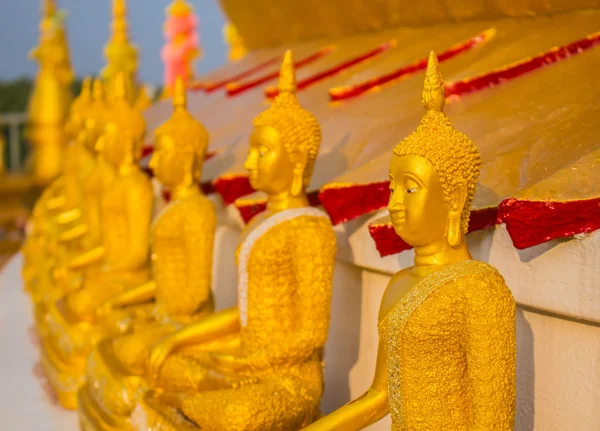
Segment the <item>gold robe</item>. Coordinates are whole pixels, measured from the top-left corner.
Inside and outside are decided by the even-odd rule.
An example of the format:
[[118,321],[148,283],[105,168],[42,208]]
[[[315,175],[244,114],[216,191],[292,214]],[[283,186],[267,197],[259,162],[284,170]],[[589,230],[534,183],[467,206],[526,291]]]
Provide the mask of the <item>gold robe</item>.
[[[228,430],[239,431],[297,430],[312,422],[317,415],[323,390],[322,350],[327,338],[330,314],[331,292],[336,245],[336,239],[328,217],[321,211],[310,207],[283,211],[270,217],[252,231],[240,246],[238,256],[238,304],[241,328],[238,346],[229,350],[218,347],[219,340],[191,347],[168,358],[163,365],[157,386],[163,389],[183,393],[184,399],[180,409],[154,403],[147,397],[137,408],[133,418],[136,429],[167,430],[180,430],[183,424],[206,431]],[[213,353],[227,353],[243,358],[251,365],[251,370],[237,373],[226,369],[215,360]]]
[[481,262],[469,260],[447,266],[426,277],[413,287],[379,324],[379,331],[387,356],[390,410],[394,431],[513,431],[515,411],[515,367],[516,361],[515,302],[501,275],[493,267]]

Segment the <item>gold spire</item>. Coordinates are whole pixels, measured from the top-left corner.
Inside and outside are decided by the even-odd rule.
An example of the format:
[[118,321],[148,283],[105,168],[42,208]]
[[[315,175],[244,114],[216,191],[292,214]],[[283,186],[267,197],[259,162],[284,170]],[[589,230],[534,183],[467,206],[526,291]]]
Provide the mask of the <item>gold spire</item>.
[[42,0],[42,13],[45,18],[51,18],[56,14],[57,10],[56,1],[54,0]]
[[278,89],[280,94],[287,93],[296,94],[296,80],[294,64],[293,59],[293,55],[291,50],[287,50],[284,57],[280,70],[279,81]]
[[185,109],[187,104],[187,97],[185,84],[182,77],[178,76],[176,79],[174,89],[172,100],[173,107],[177,110],[182,108]]
[[127,10],[125,0],[113,0],[112,9],[112,23],[111,27],[112,31],[112,40],[124,41],[128,40],[128,33]]
[[435,111],[442,112],[445,105],[445,94],[443,78],[439,69],[439,65],[437,57],[435,53],[431,50],[429,56],[422,97],[422,104],[427,111]]

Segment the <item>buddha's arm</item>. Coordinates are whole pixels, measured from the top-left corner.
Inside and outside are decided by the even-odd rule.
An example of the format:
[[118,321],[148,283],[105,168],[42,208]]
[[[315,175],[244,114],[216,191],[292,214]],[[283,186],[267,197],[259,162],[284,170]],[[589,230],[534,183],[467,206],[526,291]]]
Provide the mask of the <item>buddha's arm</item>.
[[303,429],[307,431],[352,431],[362,429],[378,421],[384,417],[389,413],[389,408],[387,374],[387,359],[385,350],[380,339],[374,379],[370,388],[363,395]]
[[515,325],[515,303],[510,292],[498,274],[493,274],[468,291],[466,305],[465,343],[467,356],[467,370],[472,393],[471,397],[473,408],[473,422],[469,431],[499,430],[506,431],[512,430],[515,413],[516,344]]
[[127,202],[126,213],[128,220],[128,236],[125,243],[127,248],[124,252],[123,259],[119,261],[120,267],[126,269],[142,267],[147,262],[149,251],[149,241],[152,212],[153,199],[151,186],[149,181],[145,178],[135,180],[144,182],[143,186],[132,187],[128,190],[126,202]]
[[[205,209],[197,208],[193,208],[190,212],[189,216],[185,222],[183,231],[184,251],[184,255],[186,267],[186,281],[191,288],[196,292],[199,303],[188,305],[196,308],[200,307],[208,301],[211,295],[214,235],[216,226],[216,214],[212,205],[207,205]],[[188,310],[192,312],[197,310]]]
[[152,379],[156,379],[164,360],[176,349],[204,342],[239,331],[239,313],[237,308],[231,308],[213,314],[196,323],[190,325],[167,337],[153,347],[150,353],[150,357],[148,363],[148,371],[149,375]]

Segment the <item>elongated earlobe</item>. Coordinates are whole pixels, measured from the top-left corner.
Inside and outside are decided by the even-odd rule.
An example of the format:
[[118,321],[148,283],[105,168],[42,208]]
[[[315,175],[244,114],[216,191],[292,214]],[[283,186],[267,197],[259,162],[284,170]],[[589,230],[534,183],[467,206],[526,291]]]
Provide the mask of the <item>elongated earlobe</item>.
[[461,236],[461,227],[460,216],[457,217],[451,216],[449,222],[450,220],[447,237],[448,242],[452,247],[456,247],[460,244]]
[[294,169],[292,183],[290,193],[293,196],[299,196],[302,192],[304,188],[303,180],[303,176],[304,170],[303,166],[298,163]]

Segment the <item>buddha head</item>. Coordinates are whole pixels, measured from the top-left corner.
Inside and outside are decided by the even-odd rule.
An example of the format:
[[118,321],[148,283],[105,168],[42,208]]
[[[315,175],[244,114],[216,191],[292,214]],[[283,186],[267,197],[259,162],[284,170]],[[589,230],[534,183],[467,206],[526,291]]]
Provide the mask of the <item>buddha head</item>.
[[84,115],[89,108],[92,100],[91,91],[91,79],[87,77],[83,79],[80,95],[72,101],[67,122],[65,126],[65,130],[70,140],[77,137],[82,129],[84,124]]
[[468,228],[470,211],[481,164],[481,157],[477,148],[467,136],[455,130],[443,110],[445,103],[443,79],[439,71],[437,58],[432,51],[429,58],[422,99],[426,113],[417,129],[394,148],[389,172],[391,194],[388,207],[395,231],[404,241],[415,247],[421,247],[446,241],[451,247],[457,247],[463,240]]
[[200,181],[204,161],[209,140],[209,136],[204,126],[193,118],[186,108],[186,91],[183,79],[179,77],[176,81],[172,101],[174,110],[170,119],[155,131],[155,146],[150,163],[150,167],[161,184],[167,188],[171,189],[180,185],[189,186]]
[[304,193],[310,182],[321,139],[321,131],[317,119],[300,105],[296,97],[296,84],[292,53],[287,50],[280,70],[279,93],[270,107],[253,120],[254,129],[250,138],[250,148],[245,167],[249,172],[249,179],[253,188],[269,194],[276,194],[287,192],[292,196],[298,196]]
[[145,121],[141,113],[132,107],[127,99],[126,76],[122,73],[116,75],[114,89],[113,102],[106,116],[106,120],[102,137],[98,140],[97,147],[97,151],[102,152],[106,160],[116,167],[127,165],[131,165],[137,162],[141,156],[142,145],[145,133]]
[[94,79],[92,86],[92,101],[84,116],[82,133],[80,133],[79,138],[83,140],[87,149],[93,153],[96,151],[96,144],[103,131],[106,112],[107,107],[105,102],[103,85],[100,79]]

